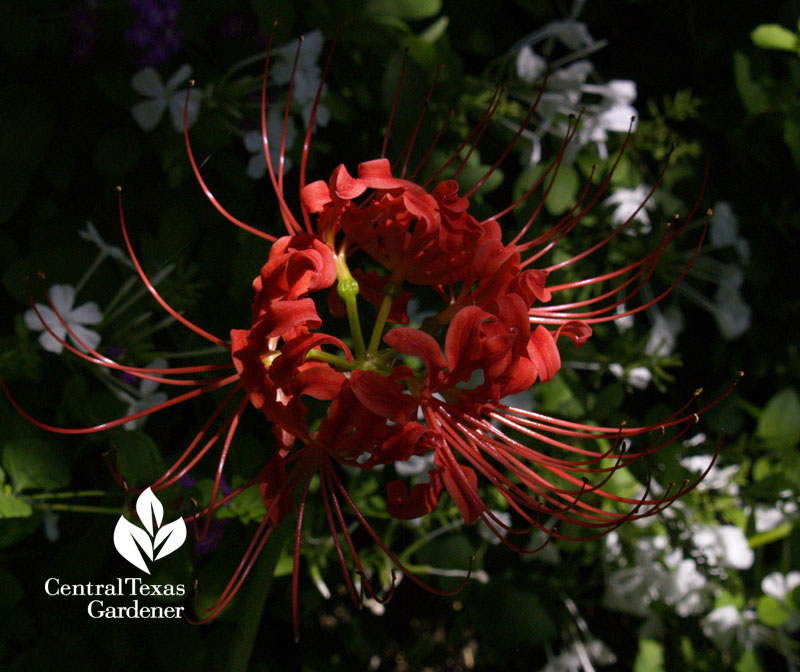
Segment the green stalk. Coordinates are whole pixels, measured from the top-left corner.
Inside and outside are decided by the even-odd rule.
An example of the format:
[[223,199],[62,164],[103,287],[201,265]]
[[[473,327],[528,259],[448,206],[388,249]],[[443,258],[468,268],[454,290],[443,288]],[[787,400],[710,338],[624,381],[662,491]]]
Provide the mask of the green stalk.
[[306,359],[322,361],[346,369],[352,369],[356,368],[355,362],[350,362],[344,357],[325,352],[321,350],[310,350],[306,355]]
[[392,305],[393,298],[387,294],[382,301],[371,336],[367,352],[371,355],[376,355],[379,347],[381,337]]
[[283,548],[294,529],[292,516],[287,516],[277,527],[265,544],[258,560],[250,574],[247,589],[244,593],[244,603],[242,607],[238,626],[234,636],[225,672],[247,672],[250,659],[267,597],[269,593],[275,569]]
[[335,261],[337,273],[337,292],[344,302],[346,307],[349,323],[357,358],[363,360],[366,356],[366,348],[358,314],[356,297],[359,291],[359,286],[357,281],[351,274],[347,265],[345,252],[343,248],[335,257]]
[[100,507],[88,505],[70,504],[48,503],[44,504],[34,503],[31,507],[42,510],[64,511],[86,513],[108,514],[118,516],[123,512],[123,508]]

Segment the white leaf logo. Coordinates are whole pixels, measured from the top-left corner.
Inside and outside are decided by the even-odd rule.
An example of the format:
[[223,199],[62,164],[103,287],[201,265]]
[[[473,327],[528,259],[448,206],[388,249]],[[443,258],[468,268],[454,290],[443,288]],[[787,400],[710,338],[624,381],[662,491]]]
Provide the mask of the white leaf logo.
[[[182,518],[161,526],[163,515],[163,507],[149,487],[137,498],[136,511],[145,529],[139,527],[120,516],[114,531],[114,544],[119,553],[132,564],[146,573],[151,574],[142,552],[151,562],[166,556],[178,549],[184,542],[187,535],[185,523]],[[154,559],[154,550],[160,547]]]

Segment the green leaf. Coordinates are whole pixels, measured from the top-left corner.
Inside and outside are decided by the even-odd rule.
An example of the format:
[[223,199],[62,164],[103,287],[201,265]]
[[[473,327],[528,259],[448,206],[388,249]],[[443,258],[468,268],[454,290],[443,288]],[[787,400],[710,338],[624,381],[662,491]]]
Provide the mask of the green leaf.
[[767,595],[763,595],[758,599],[756,610],[758,618],[764,625],[774,628],[779,628],[786,624],[789,614],[780,602],[774,597]]
[[750,115],[757,115],[769,111],[770,107],[768,95],[760,85],[752,79],[750,62],[742,52],[737,52],[733,54],[734,75],[737,89],[743,105]]
[[764,669],[758,654],[755,650],[749,649],[744,650],[740,659],[735,666],[735,672],[763,672]]
[[30,516],[33,512],[31,507],[25,502],[13,496],[12,494],[0,491],[0,518],[24,518]]
[[639,639],[639,647],[633,668],[634,672],[664,672],[664,654],[663,645],[659,642],[655,640],[646,638]]
[[752,31],[750,37],[754,44],[760,48],[792,51],[796,51],[800,46],[800,40],[797,34],[778,24],[762,24]]
[[573,206],[577,197],[579,185],[579,178],[577,170],[571,165],[561,167],[556,175],[554,183],[545,203],[545,207],[550,214],[557,215],[563,214]]
[[13,485],[14,493],[30,489],[56,489],[67,485],[70,481],[70,472],[62,455],[40,439],[16,439],[5,444],[2,455],[2,463]]
[[784,121],[783,138],[791,153],[795,164],[800,167],[800,117],[795,112],[795,116],[786,116]]
[[137,488],[149,485],[160,477],[164,472],[166,468],[164,461],[158,448],[151,438],[141,430],[127,431],[119,429],[112,432],[112,444],[116,449],[120,472],[130,487]]
[[367,5],[366,12],[367,14],[378,17],[392,17],[409,20],[418,20],[433,17],[441,11],[442,5],[442,0],[370,0]]
[[756,433],[770,449],[785,451],[793,448],[800,440],[800,396],[793,388],[785,388],[771,398],[762,412],[757,425]]

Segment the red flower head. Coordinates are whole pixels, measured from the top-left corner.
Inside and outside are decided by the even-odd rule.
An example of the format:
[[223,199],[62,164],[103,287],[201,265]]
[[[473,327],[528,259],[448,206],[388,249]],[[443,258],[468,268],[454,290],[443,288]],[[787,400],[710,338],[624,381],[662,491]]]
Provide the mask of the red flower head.
[[[644,427],[607,427],[576,423],[505,405],[503,398],[551,380],[561,368],[560,336],[579,348],[592,334],[591,325],[640,312],[670,292],[680,279],[655,298],[621,312],[650,277],[665,248],[684,231],[685,223],[672,227],[655,250],[625,266],[599,276],[557,284],[550,281],[560,270],[599,250],[624,230],[631,220],[579,254],[546,267],[539,261],[579,224],[608,187],[610,174],[592,194],[590,183],[573,209],[552,227],[535,236],[528,235],[541,205],[513,238],[505,237],[499,220],[530,198],[542,181],[496,215],[480,220],[470,212],[470,199],[513,147],[525,124],[487,174],[463,194],[454,178],[434,183],[439,174],[477,144],[496,107],[493,103],[457,153],[424,184],[414,181],[422,166],[406,177],[413,135],[399,173],[383,155],[358,165],[356,178],[340,164],[327,179],[305,184],[308,149],[322,84],[308,125],[300,171],[300,217],[295,217],[284,195],[283,146],[277,172],[272,164],[266,130],[266,70],[262,92],[262,133],[266,162],[287,234],[280,238],[245,224],[222,208],[204,183],[186,134],[186,145],[195,176],[213,205],[232,223],[272,243],[267,259],[255,281],[251,325],[230,331],[230,342],[213,335],[179,314],[162,299],[145,274],[130,243],[120,205],[122,230],[132,261],[149,291],[171,316],[207,340],[230,351],[232,364],[153,369],[120,365],[82,343],[84,353],[48,331],[72,353],[92,363],[154,381],[193,389],[150,409],[94,427],[63,430],[26,417],[48,430],[77,435],[114,427],[226,386],[231,389],[179,458],[151,487],[155,491],[173,484],[222,441],[210,504],[186,520],[203,523],[199,535],[206,535],[214,511],[244,488],[258,484],[267,512],[244,558],[222,595],[207,612],[209,620],[230,602],[279,520],[296,511],[293,591],[295,630],[298,626],[297,585],[304,516],[312,476],[317,475],[324,513],[350,594],[358,600],[350,568],[361,574],[364,588],[374,597],[349,531],[345,508],[401,570],[422,586],[385,544],[348,493],[338,464],[365,471],[425,454],[434,457],[429,483],[408,486],[398,479],[387,484],[387,514],[402,520],[432,512],[445,490],[467,523],[480,519],[505,543],[506,526],[489,510],[484,492],[495,489],[522,523],[523,532],[537,527],[553,537],[565,536],[540,522],[544,516],[605,533],[627,521],[657,513],[691,488],[687,485],[657,497],[647,489],[640,498],[619,497],[607,484],[617,468],[645,459],[677,440],[712,403],[692,411],[688,404],[660,421]],[[250,404],[270,421],[277,443],[263,469],[241,488],[219,498],[220,481],[240,418]],[[406,326],[408,299],[422,290],[441,298],[437,312],[417,328]],[[349,339],[332,334],[317,310],[327,303],[334,314],[349,318]],[[639,449],[626,449],[627,440],[646,434],[656,436]],[[328,405],[323,417],[311,415],[309,400]],[[581,300],[558,300],[578,286],[586,291]],[[370,269],[349,268],[369,256]],[[603,504],[609,501],[628,506],[627,513]],[[423,366],[412,369],[408,357],[420,358]],[[597,450],[597,441],[608,440],[610,449]],[[562,152],[547,173],[557,171]],[[577,129],[571,125],[564,148]],[[367,339],[361,324],[371,325]],[[62,319],[70,336],[81,342]]]

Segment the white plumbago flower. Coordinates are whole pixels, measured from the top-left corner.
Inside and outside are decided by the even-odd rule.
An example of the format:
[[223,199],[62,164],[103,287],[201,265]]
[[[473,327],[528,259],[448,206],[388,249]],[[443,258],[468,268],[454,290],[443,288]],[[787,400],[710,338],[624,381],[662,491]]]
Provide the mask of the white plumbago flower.
[[[139,379],[138,391],[139,395],[137,399],[132,398],[127,393],[119,391],[118,395],[123,401],[127,401],[129,405],[124,415],[129,415],[146,410],[166,401],[168,397],[166,393],[156,391],[160,383],[146,379]],[[148,415],[140,418],[126,422],[123,426],[126,431],[132,431],[142,426],[146,422]],[[145,368],[156,369],[163,369],[168,367],[168,361],[163,358],[157,358],[148,364]]]
[[666,603],[675,607],[676,612],[680,616],[685,617],[702,612],[707,607],[708,597],[705,590],[707,583],[705,576],[698,571],[697,564],[692,558],[684,558],[682,549],[676,549],[667,555],[664,561],[669,570],[661,587],[661,598]]
[[[245,134],[243,139],[246,150],[253,154],[248,163],[247,174],[252,179],[261,179],[267,171],[267,163],[264,153],[262,137],[260,131],[252,131]],[[269,140],[270,154],[273,170],[277,173],[279,164],[284,115],[282,109],[272,108],[267,115],[267,136]],[[290,117],[287,124],[285,146],[287,151],[293,146],[297,136],[297,128],[294,120]],[[285,158],[284,173],[288,172],[293,164],[289,158]]]
[[622,225],[631,220],[639,222],[643,225],[634,230],[631,226],[625,231],[630,234],[648,234],[651,229],[651,222],[647,210],[651,210],[656,206],[652,199],[645,201],[650,191],[649,187],[643,184],[633,188],[624,188],[618,189],[609,197],[602,202],[606,206],[614,206],[614,210],[611,216],[612,223],[617,226]]
[[[97,332],[88,329],[83,325],[93,325],[102,322],[102,314],[95,302],[87,302],[74,309],[75,289],[72,285],[61,284],[49,287],[49,295],[56,310],[72,332],[92,349],[96,349],[102,338]],[[30,309],[24,313],[24,320],[27,328],[33,331],[43,331],[38,340],[44,349],[59,355],[63,349],[62,344],[47,331],[34,310]],[[47,305],[36,303],[36,307],[48,327],[62,340],[68,337],[79,350],[86,351],[67,330],[53,310]]]
[[[738,493],[738,484],[730,482],[739,471],[739,465],[732,465],[722,468],[714,464],[703,479],[695,488],[699,491],[708,491],[723,492],[734,495]],[[679,463],[688,471],[703,474],[708,467],[713,457],[709,455],[697,455],[682,458]],[[701,440],[705,442],[705,435],[700,433]]]
[[[620,333],[624,333],[634,326],[634,315],[627,315],[613,320],[615,326]],[[623,313],[627,310],[624,303],[617,306],[616,311],[617,315]]]
[[750,328],[752,311],[741,295],[739,287],[736,283],[736,275],[726,279],[724,275],[720,280],[719,286],[715,294],[713,315],[722,336],[729,341],[740,337]]
[[586,642],[576,639],[565,647],[558,655],[549,658],[547,665],[541,668],[540,672],[583,672],[594,669],[593,665],[605,666],[614,664],[617,660],[616,656],[607,645],[600,640],[590,636]]
[[660,357],[667,357],[673,352],[677,342],[677,337],[684,328],[683,318],[680,312],[674,308],[670,308],[663,312],[659,310],[655,313],[653,324],[645,349],[646,355],[654,355]]
[[[188,64],[184,64],[164,85],[156,69],[148,66],[135,74],[130,83],[138,93],[150,99],[135,104],[131,111],[136,122],[145,131],[153,130],[160,122],[166,110],[169,109],[174,128],[179,132],[183,132],[183,118],[187,89],[177,89],[191,77],[192,69]],[[200,89],[193,88],[190,96],[187,114],[188,127],[197,120],[203,93]]]
[[735,640],[741,645],[751,648],[763,638],[755,626],[757,620],[755,612],[750,609],[739,611],[735,605],[728,605],[712,610],[701,622],[704,633],[722,650],[728,650]]
[[651,602],[659,598],[660,589],[667,577],[667,573],[664,567],[658,562],[625,568],[612,572],[606,579],[606,590],[603,600],[605,606],[614,610],[639,616],[647,616]]
[[[307,128],[315,97],[321,80],[322,70],[318,63],[322,50],[324,39],[321,31],[315,30],[304,35],[293,83],[292,100],[302,108],[302,116]],[[275,83],[279,85],[288,84],[292,78],[292,72],[297,51],[298,41],[294,40],[273,51],[275,57],[275,64],[270,66],[270,75]],[[318,105],[315,121],[319,126],[326,126],[330,118],[329,111],[322,105]],[[326,93],[323,88],[322,97]]]
[[652,379],[652,373],[647,367],[641,366],[635,367],[631,369],[626,373],[624,367],[619,363],[615,362],[608,365],[609,371],[617,378],[624,381],[633,387],[641,390],[646,389]]
[[692,535],[692,540],[698,555],[703,555],[711,566],[739,569],[747,569],[752,566],[754,559],[754,553],[747,543],[747,539],[741,529],[732,525],[720,525],[716,527],[702,526],[695,529]]
[[745,238],[738,235],[738,220],[730,203],[726,201],[716,201],[712,207],[712,215],[710,219],[709,240],[714,247],[722,247],[733,246],[743,261],[748,261],[750,254],[749,243]]
[[[507,535],[507,527],[511,527],[511,514],[505,511],[491,510],[491,515],[502,523],[501,525],[491,518],[490,519],[492,526],[498,533],[504,537]],[[491,544],[496,545],[500,543],[500,539],[489,527],[482,519],[478,527],[478,532],[480,536]]]
[[756,531],[760,533],[774,529],[786,521],[794,517],[798,510],[797,503],[784,499],[791,496],[791,491],[784,491],[778,494],[781,498],[776,502],[774,507],[770,507],[763,505],[757,505],[754,510],[755,526]]
[[85,229],[79,231],[79,236],[85,240],[94,243],[103,255],[107,256],[123,263],[133,268],[132,262],[127,258],[127,254],[119,247],[108,245],[102,238],[96,228],[91,221],[87,220]]
[[785,575],[779,572],[772,572],[764,577],[761,584],[761,588],[764,593],[782,602],[785,600],[787,595],[800,585],[800,571],[792,571]]
[[519,79],[526,83],[532,84],[545,72],[547,64],[546,59],[536,54],[529,45],[524,45],[517,56],[516,65],[516,69]]

